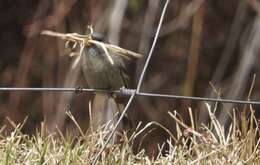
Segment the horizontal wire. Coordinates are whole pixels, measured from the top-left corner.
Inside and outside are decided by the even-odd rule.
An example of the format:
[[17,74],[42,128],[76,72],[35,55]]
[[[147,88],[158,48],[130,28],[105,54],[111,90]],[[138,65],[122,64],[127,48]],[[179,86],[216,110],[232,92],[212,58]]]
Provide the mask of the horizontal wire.
[[172,99],[179,99],[197,101],[202,101],[219,102],[226,103],[245,104],[260,105],[260,101],[249,101],[245,100],[225,99],[216,98],[198,97],[188,96],[174,95],[166,94],[152,93],[142,92],[138,92],[134,89],[121,88],[120,90],[107,90],[95,89],[78,87],[74,88],[52,88],[54,87],[50,88],[43,87],[45,88],[33,87],[27,87],[29,88],[23,87],[0,87],[0,92],[3,91],[22,91],[27,92],[25,91],[32,92],[73,92],[77,93],[86,92],[95,92],[114,93],[119,93],[125,95],[130,96],[134,93],[138,96],[156,97]]
[[260,105],[260,101],[252,101],[240,100],[228,99],[224,99],[216,98],[218,99],[213,98],[199,97],[186,96],[174,95],[164,94],[148,93],[140,92],[142,93],[138,93],[135,95],[139,96],[156,97],[166,98],[173,99],[182,99],[196,101],[208,101],[213,102],[230,103],[241,104],[245,104]]
[[58,88],[52,87],[42,87],[44,88],[38,87],[0,87],[0,92],[3,91],[15,91],[32,92],[64,92],[99,92],[116,93],[120,93],[120,90],[113,90],[115,91],[108,90],[94,89],[90,88],[74,87],[56,87]]

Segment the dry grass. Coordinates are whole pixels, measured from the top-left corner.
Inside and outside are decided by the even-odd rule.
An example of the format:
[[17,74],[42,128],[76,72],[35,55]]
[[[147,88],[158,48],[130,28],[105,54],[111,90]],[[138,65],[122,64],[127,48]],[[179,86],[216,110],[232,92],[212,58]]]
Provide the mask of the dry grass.
[[[251,109],[251,115],[247,121],[240,123],[234,119],[228,129],[221,126],[214,116],[212,108],[206,104],[212,122],[207,126],[202,126],[198,131],[194,130],[195,126],[189,127],[179,121],[174,112],[169,114],[176,122],[177,132],[175,137],[172,133],[164,127],[164,129],[169,133],[172,138],[165,142],[165,145],[169,145],[169,150],[166,155],[160,153],[151,160],[145,154],[143,149],[137,154],[133,154],[131,148],[133,139],[141,135],[139,134],[152,125],[160,125],[159,123],[153,122],[148,124],[143,128],[138,128],[136,132],[129,138],[125,135],[123,137],[125,141],[121,144],[109,144],[98,163],[107,164],[193,164],[260,164],[259,143],[259,129]],[[78,137],[74,137],[68,134],[64,136],[57,131],[56,135],[43,136],[43,130],[39,131],[35,136],[31,137],[20,132],[23,124],[19,124],[9,137],[2,136],[0,143],[0,164],[87,164],[92,161],[104,142],[104,137],[108,134],[110,129],[107,126],[103,131],[99,131],[90,135],[85,134]],[[239,129],[243,124],[247,124],[246,132],[242,133]],[[176,140],[178,143],[171,143]]]

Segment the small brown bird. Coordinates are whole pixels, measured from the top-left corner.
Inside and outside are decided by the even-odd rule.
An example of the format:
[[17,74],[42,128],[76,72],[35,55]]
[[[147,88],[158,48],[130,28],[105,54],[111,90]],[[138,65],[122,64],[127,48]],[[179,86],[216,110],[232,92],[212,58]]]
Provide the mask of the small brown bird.
[[[127,77],[125,70],[125,66],[122,57],[113,53],[109,53],[114,63],[112,65],[111,63],[108,59],[103,49],[96,45],[92,44],[89,45],[91,46],[86,46],[83,51],[82,58],[82,66],[83,72],[87,82],[91,89],[92,88],[96,89],[113,90],[117,90],[121,88],[122,87],[127,87],[128,81],[128,75]],[[104,41],[103,40],[102,36],[98,33],[93,33],[92,35],[92,39],[100,41]]]
[[[123,87],[128,87],[129,77],[127,76],[125,66],[122,57],[118,55],[113,52],[108,52],[113,62],[112,64],[108,59],[105,51],[99,46],[94,44],[90,44],[83,49],[81,56],[82,57],[81,62],[82,67],[85,78],[90,88],[96,89],[111,90],[117,90]],[[124,106],[122,102],[118,102],[111,94],[107,93],[96,92],[94,98],[93,102],[92,115],[92,126],[93,130],[97,130],[101,126],[106,123],[114,117],[115,113],[119,112],[119,115],[123,110]],[[104,38],[101,34],[93,32],[91,35],[92,39],[100,42],[104,42]],[[129,119],[125,116],[121,127],[125,128],[131,126],[132,124]]]
[[[46,30],[42,31],[41,34],[60,38],[66,41],[65,47],[71,45],[68,43],[73,43],[73,48],[80,44],[80,52],[78,57],[72,67],[76,66],[81,60],[82,69],[83,69],[84,76],[90,88],[96,89],[107,90],[117,90],[123,87],[128,87],[129,78],[128,78],[123,60],[123,58],[128,59],[131,57],[135,57],[137,58],[142,57],[142,55],[119,47],[115,45],[109,44],[104,42],[104,37],[99,33],[94,32],[90,25],[90,33],[85,35],[81,35],[76,33],[69,33],[65,34]],[[92,123],[91,123],[93,130],[96,130],[104,124],[105,124],[114,118],[115,114],[122,112],[124,108],[124,104],[117,98],[108,93],[96,92],[94,98],[93,102],[92,115]],[[125,116],[123,120],[122,127],[127,129],[133,126],[132,122]]]

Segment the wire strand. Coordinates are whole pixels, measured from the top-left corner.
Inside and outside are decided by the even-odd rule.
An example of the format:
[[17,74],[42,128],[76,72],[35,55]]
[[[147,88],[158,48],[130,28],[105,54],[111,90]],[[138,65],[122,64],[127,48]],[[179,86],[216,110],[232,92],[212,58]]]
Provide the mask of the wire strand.
[[153,93],[141,92],[136,92],[136,89],[132,89],[122,88],[119,90],[107,90],[95,89],[78,87],[72,88],[50,88],[46,87],[42,88],[38,87],[27,87],[29,88],[23,87],[0,87],[0,92],[4,92],[6,91],[10,92],[14,91],[29,92],[73,92],[77,93],[88,92],[95,92],[114,93],[118,93],[127,96],[131,96],[134,92],[136,96],[156,97],[171,99],[175,99],[175,100],[179,99],[195,101],[206,101],[215,102],[226,103],[245,104],[260,105],[260,101],[253,101],[255,100],[249,101],[245,100],[229,99],[210,98],[204,97],[199,97],[187,96],[168,94]]
[[135,94],[135,91],[131,96],[127,103],[127,104],[124,109],[119,118],[115,126],[112,131],[109,135],[107,140],[105,142],[103,146],[96,156],[93,162],[92,161],[92,165],[95,165],[97,162],[102,153],[105,149],[112,137],[116,131],[116,130],[118,127],[120,123],[128,109],[134,98]]
[[138,82],[137,89],[137,94],[140,91],[141,85],[143,81],[148,66],[154,50],[156,44],[158,39],[159,34],[161,27],[164,17],[169,1],[170,0],[167,0],[165,3],[160,19],[158,26],[153,42],[147,58],[143,69],[139,80]]

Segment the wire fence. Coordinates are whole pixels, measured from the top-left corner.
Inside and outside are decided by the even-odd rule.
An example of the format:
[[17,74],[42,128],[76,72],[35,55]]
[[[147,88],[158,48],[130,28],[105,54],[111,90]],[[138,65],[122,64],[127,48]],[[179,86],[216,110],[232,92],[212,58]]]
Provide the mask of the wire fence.
[[128,96],[130,96],[130,97],[127,103],[116,124],[111,132],[106,139],[107,139],[91,164],[95,165],[99,159],[99,158],[109,142],[115,133],[123,117],[136,96],[155,97],[165,98],[172,99],[180,99],[194,101],[204,101],[215,102],[226,103],[243,104],[260,105],[260,101],[239,100],[231,99],[210,98],[204,97],[198,97],[186,96],[167,94],[155,93],[141,92],[141,86],[148,68],[158,37],[164,17],[168,4],[170,0],[166,0],[161,15],[157,30],[150,50],[143,69],[136,89],[132,89],[122,88],[119,90],[111,91],[111,90],[89,89],[91,88],[75,87],[53,88],[45,87],[41,88],[41,87],[0,87],[0,92],[20,92],[18,91],[25,92],[73,92],[77,93],[88,92],[99,92],[116,93]]
[[64,88],[66,87],[60,88],[56,88],[38,87],[33,88],[31,87],[0,87],[0,91],[5,92],[32,92],[75,92],[76,94],[84,92],[98,92],[113,93],[117,93],[121,95],[128,96],[132,96],[132,94],[135,94],[135,96],[139,96],[154,97],[171,99],[175,100],[176,99],[188,100],[193,101],[202,101],[215,102],[226,103],[243,104],[260,105],[260,101],[246,100],[227,99],[217,98],[199,97],[187,96],[168,94],[153,93],[145,92],[139,92],[135,89],[122,88],[119,90],[112,90],[114,91],[108,90],[95,89],[89,88],[78,87],[72,88],[74,87],[68,88]]

